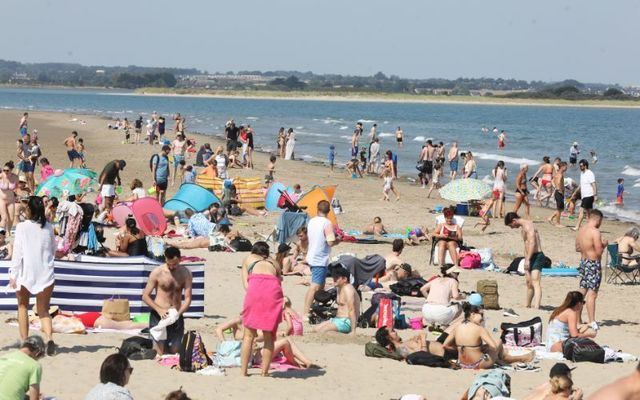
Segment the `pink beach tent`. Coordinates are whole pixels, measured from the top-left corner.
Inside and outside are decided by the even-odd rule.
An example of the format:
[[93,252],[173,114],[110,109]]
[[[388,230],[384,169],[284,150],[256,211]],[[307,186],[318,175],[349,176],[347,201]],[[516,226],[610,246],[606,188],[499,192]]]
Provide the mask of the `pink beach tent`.
[[112,216],[115,223],[119,226],[123,226],[127,217],[132,214],[139,228],[147,235],[158,236],[162,235],[166,229],[167,225],[161,205],[156,199],[149,197],[145,197],[129,202],[120,203],[112,209]]

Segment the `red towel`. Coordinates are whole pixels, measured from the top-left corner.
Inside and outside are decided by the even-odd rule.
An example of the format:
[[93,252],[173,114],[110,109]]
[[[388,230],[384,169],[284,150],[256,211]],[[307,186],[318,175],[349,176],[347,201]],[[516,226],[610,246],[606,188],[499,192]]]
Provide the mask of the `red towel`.
[[276,276],[265,274],[251,274],[248,278],[248,285],[244,301],[242,316],[242,322],[244,326],[253,329],[276,333],[278,326],[282,319],[283,294],[280,279]]

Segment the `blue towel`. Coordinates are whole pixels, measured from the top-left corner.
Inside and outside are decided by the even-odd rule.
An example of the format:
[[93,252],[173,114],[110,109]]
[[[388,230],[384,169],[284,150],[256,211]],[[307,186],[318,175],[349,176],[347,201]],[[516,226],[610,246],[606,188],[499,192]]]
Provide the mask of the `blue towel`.
[[93,251],[97,251],[99,247],[99,245],[93,223],[90,223],[89,226],[87,234],[88,234],[87,243],[87,249]]

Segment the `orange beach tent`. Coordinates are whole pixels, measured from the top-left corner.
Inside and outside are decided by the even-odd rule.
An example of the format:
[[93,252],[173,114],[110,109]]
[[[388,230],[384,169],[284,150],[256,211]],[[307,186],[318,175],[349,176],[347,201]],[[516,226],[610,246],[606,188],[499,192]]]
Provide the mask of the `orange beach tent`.
[[[326,186],[322,187],[318,186],[314,186],[310,191],[306,193],[298,200],[297,205],[302,208],[306,208],[303,210],[311,217],[317,216],[318,212],[317,205],[320,200],[327,200],[330,204],[336,192],[336,184],[331,186]],[[336,227],[338,226],[337,219],[332,207],[331,207],[327,217]]]

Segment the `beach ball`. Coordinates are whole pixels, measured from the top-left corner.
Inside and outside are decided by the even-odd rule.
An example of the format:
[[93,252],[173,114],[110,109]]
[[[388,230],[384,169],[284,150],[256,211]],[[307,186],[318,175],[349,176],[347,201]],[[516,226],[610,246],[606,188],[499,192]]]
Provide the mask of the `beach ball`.
[[472,293],[468,298],[468,302],[472,305],[477,306],[481,306],[482,304],[482,296],[478,293]]
[[147,190],[148,194],[153,195],[156,193],[156,188],[154,187],[152,187]]

